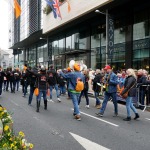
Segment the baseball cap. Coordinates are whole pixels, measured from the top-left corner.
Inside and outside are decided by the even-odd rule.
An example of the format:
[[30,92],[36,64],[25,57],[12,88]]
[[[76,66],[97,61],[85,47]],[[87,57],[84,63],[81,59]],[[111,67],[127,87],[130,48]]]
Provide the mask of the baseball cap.
[[111,69],[112,68],[108,65],[106,65],[104,69],[105,70]]

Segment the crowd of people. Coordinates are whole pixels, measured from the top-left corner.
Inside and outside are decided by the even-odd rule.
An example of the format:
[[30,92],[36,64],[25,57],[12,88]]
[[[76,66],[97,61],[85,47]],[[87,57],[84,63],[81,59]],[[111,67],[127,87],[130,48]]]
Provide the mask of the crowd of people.
[[[137,110],[133,104],[133,98],[137,96],[137,88],[139,89],[138,98],[139,103],[141,104],[140,107],[142,110],[144,105],[149,105],[150,103],[149,93],[150,89],[150,76],[146,70],[142,69],[137,70],[129,68],[130,69],[124,70],[114,71],[110,65],[106,65],[103,69],[96,69],[95,71],[91,69],[85,69],[81,70],[80,64],[75,63],[72,68],[68,67],[67,69],[63,69],[55,70],[52,64],[49,70],[46,70],[43,65],[39,68],[34,67],[32,68],[25,64],[22,72],[16,67],[13,71],[11,67],[4,70],[0,67],[0,97],[3,91],[10,91],[12,94],[19,90],[19,87],[21,84],[22,88],[23,97],[27,97],[27,93],[29,91],[28,101],[28,105],[31,105],[35,89],[38,88],[39,91],[36,97],[36,111],[39,112],[41,99],[42,97],[44,101],[44,109],[47,110],[47,101],[54,101],[53,94],[53,90],[56,90],[57,101],[61,103],[61,95],[68,95],[67,99],[71,99],[74,107],[74,111],[73,115],[76,120],[81,120],[80,108],[79,106],[81,102],[82,97],[85,97],[86,101],[85,107],[88,109],[90,108],[88,91],[92,91],[95,98],[95,108],[100,110],[95,114],[98,116],[103,117],[105,111],[107,106],[108,101],[111,99],[113,103],[114,107],[114,117],[118,117],[118,103],[117,96],[122,97],[127,92],[129,93],[125,99],[126,103],[127,116],[123,121],[130,121],[131,117],[130,108],[135,114],[135,120],[140,117]],[[100,98],[100,96],[103,96],[103,102]],[[28,91],[28,86],[30,86],[30,90]],[[77,90],[77,85],[80,90]],[[48,96],[48,91],[51,93]]]

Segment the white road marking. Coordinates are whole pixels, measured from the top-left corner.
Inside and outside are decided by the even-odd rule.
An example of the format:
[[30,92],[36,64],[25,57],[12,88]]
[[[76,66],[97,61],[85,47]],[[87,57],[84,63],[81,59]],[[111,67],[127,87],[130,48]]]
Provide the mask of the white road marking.
[[102,146],[87,139],[73,133],[69,132],[75,139],[77,141],[87,150],[111,150],[107,148]]
[[17,106],[20,106],[18,104],[13,101],[10,101]]
[[[79,112],[82,114],[88,116],[95,119],[106,123],[116,127],[119,127],[119,125],[115,124],[105,120],[99,118],[88,114],[81,111]],[[73,110],[73,109],[72,108],[72,110]]]
[[145,118],[145,119],[150,121],[150,119],[149,118]]

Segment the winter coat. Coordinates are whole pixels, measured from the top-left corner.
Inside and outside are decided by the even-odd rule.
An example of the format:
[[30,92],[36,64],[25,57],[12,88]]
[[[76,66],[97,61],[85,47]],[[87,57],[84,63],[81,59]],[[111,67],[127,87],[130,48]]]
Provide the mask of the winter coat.
[[124,85],[124,89],[121,94],[122,95],[128,91],[129,89],[128,96],[131,97],[135,97],[136,95],[136,82],[137,84],[135,77],[133,76],[130,76],[126,77]]
[[[62,72],[60,72],[60,73],[64,78],[69,79],[68,91],[69,89],[72,93],[72,91],[75,92],[75,90],[77,78],[81,78],[81,79],[84,83],[85,78],[84,80],[84,75],[80,72],[78,71],[74,71],[76,72],[70,72],[65,74]],[[78,93],[80,93],[79,91]]]
[[48,78],[45,71],[45,73],[37,73],[33,71],[31,71],[27,69],[27,71],[31,74],[35,75],[37,78],[36,83],[36,87],[38,87],[40,91],[41,90],[47,90],[48,89],[48,85],[47,82]]
[[52,86],[58,83],[58,76],[57,72],[53,69],[52,69],[47,72],[48,76],[48,82],[50,86]]
[[93,80],[93,90],[96,92],[100,92],[100,88],[102,88],[96,83],[101,83],[102,79],[102,75],[100,74],[101,73],[97,74]]
[[[118,78],[116,74],[113,72],[112,72],[108,75],[107,73],[106,77],[107,75],[107,78],[109,78],[106,82],[106,78],[105,76],[104,83],[108,82],[108,88],[107,93],[113,93],[117,92],[117,86],[118,82],[117,78]],[[110,77],[108,77],[108,76],[109,76]]]

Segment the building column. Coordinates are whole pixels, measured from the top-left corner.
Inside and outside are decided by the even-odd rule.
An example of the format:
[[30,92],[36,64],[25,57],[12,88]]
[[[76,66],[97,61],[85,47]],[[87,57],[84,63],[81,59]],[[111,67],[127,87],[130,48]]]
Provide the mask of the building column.
[[52,42],[48,37],[47,39],[47,43],[48,57],[48,70],[51,64],[52,66]]

